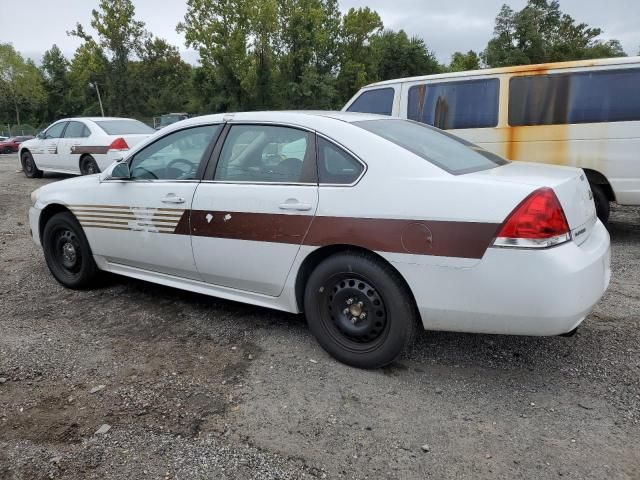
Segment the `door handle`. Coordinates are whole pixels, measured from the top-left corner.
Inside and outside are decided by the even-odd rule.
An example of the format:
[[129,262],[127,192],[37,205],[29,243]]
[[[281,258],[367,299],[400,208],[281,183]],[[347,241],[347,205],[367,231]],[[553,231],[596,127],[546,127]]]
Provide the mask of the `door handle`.
[[283,203],[278,206],[282,210],[306,211],[312,210],[312,205],[307,203],[303,203],[298,201],[294,199],[290,199]]
[[185,202],[185,198],[177,196],[174,194],[170,194],[161,199],[162,203],[175,204],[181,204]]

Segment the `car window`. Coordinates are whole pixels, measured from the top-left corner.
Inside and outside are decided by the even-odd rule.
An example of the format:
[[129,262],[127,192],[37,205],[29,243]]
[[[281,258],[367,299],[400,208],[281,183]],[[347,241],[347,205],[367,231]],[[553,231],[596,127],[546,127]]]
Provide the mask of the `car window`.
[[61,122],[55,124],[51,126],[45,131],[45,135],[44,138],[48,139],[52,139],[59,138],[61,137],[67,122]]
[[318,168],[319,182],[322,184],[351,184],[356,181],[364,169],[364,166],[351,155],[337,146],[323,138],[318,137]]
[[109,135],[145,134],[152,134],[156,132],[154,129],[139,121],[128,119],[121,120],[99,120],[94,122]]
[[80,122],[70,121],[64,133],[64,138],[79,138],[88,137],[90,133],[87,128],[83,123]]
[[279,183],[302,183],[305,160],[314,156],[309,155],[311,135],[305,131],[287,127],[256,125],[233,125],[229,131],[222,150],[214,178],[219,181],[264,182]]
[[390,116],[392,112],[395,90],[392,88],[385,88],[381,89],[369,90],[362,93],[350,106],[346,111],[355,112],[378,114]]
[[433,127],[428,126],[417,122],[405,120],[384,120],[378,120],[354,122],[354,124],[391,142],[407,150],[452,174],[457,175],[494,168],[507,163],[507,161],[496,155],[460,138]]
[[191,128],[174,132],[149,145],[134,156],[130,164],[131,178],[141,180],[190,180],[195,179],[199,166],[208,147],[220,129],[220,125],[209,125]]

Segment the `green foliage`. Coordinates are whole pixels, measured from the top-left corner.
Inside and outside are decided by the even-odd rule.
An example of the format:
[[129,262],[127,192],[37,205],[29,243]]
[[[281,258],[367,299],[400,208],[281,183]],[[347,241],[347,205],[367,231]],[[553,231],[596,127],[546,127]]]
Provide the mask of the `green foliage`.
[[396,32],[386,29],[381,35],[375,36],[371,39],[371,45],[375,56],[377,67],[376,80],[384,80],[421,75],[440,73],[442,69],[433,53],[428,50],[423,39],[416,37],[409,38],[403,30]]
[[472,70],[476,70],[481,68],[481,60],[479,55],[475,51],[471,50],[466,53],[456,52],[452,55],[452,59],[450,64],[447,71],[454,72],[467,71]]
[[493,38],[489,42],[482,55],[484,63],[491,67],[554,62],[592,58],[624,56],[625,54],[618,41],[603,42],[597,38],[603,32],[598,28],[592,28],[584,23],[578,23],[570,16],[561,12],[558,0],[528,0],[527,4],[521,11],[515,11],[505,4],[496,18]]
[[32,118],[37,115],[46,102],[46,97],[43,85],[43,80],[39,70],[30,60],[25,61],[23,57],[15,50],[11,44],[0,44],[0,109],[8,119],[10,111],[18,126],[21,124],[21,114],[23,118],[26,114]]

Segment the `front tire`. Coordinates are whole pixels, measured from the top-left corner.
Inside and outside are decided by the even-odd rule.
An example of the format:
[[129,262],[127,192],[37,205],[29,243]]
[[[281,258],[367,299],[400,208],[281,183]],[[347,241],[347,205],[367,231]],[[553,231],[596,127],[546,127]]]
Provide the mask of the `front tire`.
[[370,369],[383,367],[398,357],[412,342],[417,322],[415,306],[405,284],[393,269],[372,255],[354,252],[333,255],[319,264],[310,276],[305,289],[304,304],[307,321],[310,329],[322,347],[330,354],[343,363],[360,368]]
[[6,154],[10,154],[13,153],[13,149],[10,147],[6,147],[4,150],[5,155]]
[[90,155],[85,155],[80,161],[80,170],[82,175],[90,175],[100,173],[100,170],[94,158]]
[[88,242],[80,225],[74,216],[68,212],[62,212],[53,216],[45,225],[42,238],[42,243],[46,262],[54,278],[65,287],[73,289],[82,289],[90,286],[95,279],[99,271],[96,265]]
[[601,185],[595,184],[591,184],[591,189],[593,193],[597,216],[605,226],[608,222],[610,214],[610,202],[604,190]]
[[21,163],[23,171],[26,177],[31,178],[40,178],[43,176],[43,172],[38,168],[35,162],[31,153],[27,151],[21,154]]

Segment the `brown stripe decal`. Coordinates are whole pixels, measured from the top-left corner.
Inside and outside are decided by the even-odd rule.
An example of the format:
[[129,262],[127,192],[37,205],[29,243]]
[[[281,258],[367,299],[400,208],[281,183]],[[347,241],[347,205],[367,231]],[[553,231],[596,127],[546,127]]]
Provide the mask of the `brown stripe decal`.
[[[500,225],[491,223],[361,218],[249,213],[237,212],[212,212],[191,210],[191,234],[197,236],[281,243],[301,243],[314,246],[324,246],[336,244],[354,245],[376,251],[479,259],[483,256],[496,234]],[[189,234],[189,214],[186,210],[175,231],[176,234]]]
[[71,147],[70,154],[106,154],[109,150],[110,146],[85,146],[77,145]]

